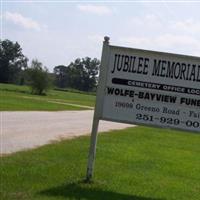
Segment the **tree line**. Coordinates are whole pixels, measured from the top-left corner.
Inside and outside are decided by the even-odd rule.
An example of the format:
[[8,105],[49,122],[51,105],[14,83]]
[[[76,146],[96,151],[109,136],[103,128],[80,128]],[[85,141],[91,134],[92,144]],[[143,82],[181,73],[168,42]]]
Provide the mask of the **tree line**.
[[3,40],[0,40],[0,83],[9,83],[21,85],[30,85],[33,94],[44,94],[51,85],[58,88],[71,88],[83,91],[95,91],[96,89],[98,78],[100,62],[97,58],[84,57],[86,58],[78,58],[76,59],[68,65],[59,65],[54,67],[53,73],[50,73],[47,68],[40,62],[36,59],[32,60],[30,64],[28,64],[28,58],[23,54],[22,49],[18,42],[14,42],[7,39]]

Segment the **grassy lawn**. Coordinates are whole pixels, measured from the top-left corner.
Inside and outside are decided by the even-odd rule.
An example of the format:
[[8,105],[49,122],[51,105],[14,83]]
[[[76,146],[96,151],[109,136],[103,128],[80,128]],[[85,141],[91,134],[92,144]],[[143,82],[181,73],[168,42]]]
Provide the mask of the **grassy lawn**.
[[23,111],[28,110],[28,111],[35,110],[51,111],[68,110],[80,110],[89,109],[87,108],[74,106],[69,104],[76,104],[84,106],[89,106],[94,107],[95,97],[94,95],[81,94],[81,93],[68,92],[51,90],[46,94],[48,95],[44,96],[34,95],[30,94],[30,89],[26,86],[19,86],[8,84],[0,84],[0,111],[19,111],[19,110]]
[[93,184],[86,184],[82,182],[85,176],[86,167],[89,143],[89,137],[86,136],[75,139],[47,145],[37,149],[18,153],[2,158],[0,167],[1,187],[0,200],[7,200],[23,199],[52,200],[136,200],[200,200],[200,135],[196,134],[160,129],[141,127],[137,127],[109,133],[100,134],[98,140],[94,179]]

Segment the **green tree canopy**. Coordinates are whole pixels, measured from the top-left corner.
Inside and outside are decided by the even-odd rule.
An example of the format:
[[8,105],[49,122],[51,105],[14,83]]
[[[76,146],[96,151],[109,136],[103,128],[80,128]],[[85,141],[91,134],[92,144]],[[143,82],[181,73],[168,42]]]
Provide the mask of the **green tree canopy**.
[[70,83],[70,70],[67,66],[61,65],[54,67],[55,81],[55,85],[60,88],[65,88],[69,86],[70,85],[69,81]]
[[92,91],[96,86],[97,82],[97,78],[99,71],[100,62],[97,58],[92,59],[88,57],[84,58],[81,58],[83,59],[78,58],[73,62],[72,62],[67,66],[62,66],[64,65],[57,66],[54,68],[54,72],[57,86],[62,88],[67,87],[69,87],[84,91]]
[[50,85],[50,81],[48,71],[49,70],[45,67],[43,67],[42,63],[37,60],[33,60],[31,64],[30,68],[27,69],[28,83],[30,85],[33,94],[37,94],[40,95],[45,94],[45,93],[48,89]]
[[9,40],[0,40],[0,82],[5,83],[15,83],[21,71],[28,67],[27,66],[28,58],[23,55],[22,50],[19,44],[16,41],[15,43]]

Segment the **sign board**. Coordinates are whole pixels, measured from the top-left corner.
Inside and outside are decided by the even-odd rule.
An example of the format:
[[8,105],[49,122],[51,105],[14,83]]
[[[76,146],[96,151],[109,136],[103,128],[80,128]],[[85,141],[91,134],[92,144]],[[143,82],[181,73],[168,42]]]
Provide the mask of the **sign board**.
[[102,109],[101,119],[120,122],[139,124],[173,128],[191,131],[195,131],[200,132],[200,58],[198,57],[187,56],[136,49],[113,46],[109,46],[109,52],[107,65],[102,67],[104,72],[102,73],[106,75],[105,83],[99,83],[104,85],[104,96],[101,109]]
[[102,54],[101,62],[100,75],[95,108],[91,138],[91,142],[87,170],[86,180],[90,180],[92,176],[96,147],[97,133],[99,120],[105,120],[135,124],[139,124],[151,126],[179,129],[189,131],[200,132],[200,57],[189,56],[167,53],[128,48],[109,45],[109,38],[105,37]]

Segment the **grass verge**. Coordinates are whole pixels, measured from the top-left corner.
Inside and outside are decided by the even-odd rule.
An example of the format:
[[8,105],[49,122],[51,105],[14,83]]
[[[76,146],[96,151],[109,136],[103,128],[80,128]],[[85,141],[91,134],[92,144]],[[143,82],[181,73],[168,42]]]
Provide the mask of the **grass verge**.
[[0,169],[1,184],[0,199],[5,200],[25,199],[30,200],[34,199],[41,200],[45,200],[49,199],[56,200],[103,200],[169,200],[196,200],[200,199],[200,172],[199,168],[200,164],[200,136],[197,134],[189,134],[184,132],[142,127],[136,127],[123,130],[100,134],[98,138],[97,153],[95,166],[94,181],[92,184],[86,184],[82,182],[85,176],[86,167],[89,142],[89,137],[82,137],[72,140],[63,141],[58,143],[47,145],[33,150],[16,153],[6,157],[2,157]]
[[[33,95],[29,93],[31,92],[27,86],[20,86],[9,84],[0,84],[0,111],[36,111],[34,110],[41,111],[48,111],[71,110],[80,110],[91,109],[86,107],[93,107],[94,105],[95,100],[95,96],[86,94],[61,91],[51,90],[50,89],[46,96]],[[78,106],[74,106],[71,104],[80,105]]]

